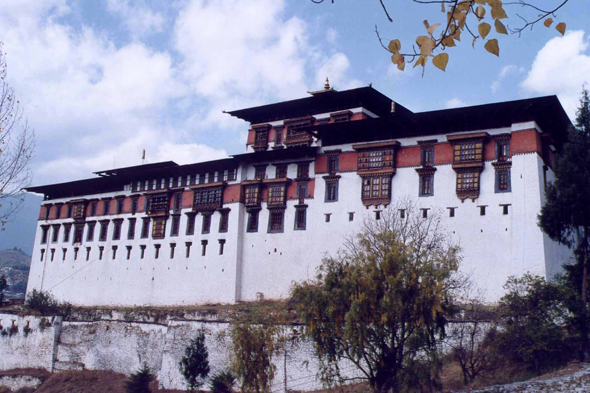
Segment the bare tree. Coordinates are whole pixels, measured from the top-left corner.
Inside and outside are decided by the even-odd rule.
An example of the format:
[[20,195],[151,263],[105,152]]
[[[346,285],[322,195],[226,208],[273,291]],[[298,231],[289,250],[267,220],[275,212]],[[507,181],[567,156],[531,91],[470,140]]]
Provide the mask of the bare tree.
[[24,198],[24,192],[23,188],[30,184],[32,177],[30,166],[35,145],[34,133],[30,128],[18,101],[15,96],[14,89],[7,83],[7,65],[2,48],[3,43],[0,42],[0,226],[3,231],[6,223],[21,209]]

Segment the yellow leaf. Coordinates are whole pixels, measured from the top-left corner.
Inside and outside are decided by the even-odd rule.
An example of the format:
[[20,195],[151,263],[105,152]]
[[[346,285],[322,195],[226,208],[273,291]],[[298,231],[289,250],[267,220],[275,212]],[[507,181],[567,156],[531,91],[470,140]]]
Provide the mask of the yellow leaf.
[[404,71],[405,67],[405,63],[406,65],[405,61],[397,65],[397,67],[400,71]]
[[401,44],[399,40],[397,39],[393,39],[395,40],[391,40],[388,46],[389,51],[393,53],[396,53],[400,51],[401,49]]
[[460,39],[461,34],[461,30],[460,29],[456,29],[458,30],[453,34],[453,38],[458,41],[462,41]]
[[502,34],[508,34],[508,33],[505,26],[504,25],[499,19],[496,19],[495,22],[495,28],[497,33]]
[[485,49],[489,52],[499,57],[499,48],[497,39],[490,39],[492,40],[488,40],[484,46]]
[[475,43],[477,39],[477,37],[474,37],[472,43],[472,47],[474,48]]
[[548,28],[552,25],[553,21],[553,19],[551,18],[547,18],[544,22],[544,26]]
[[495,19],[502,19],[507,18],[505,11],[502,6],[502,2],[498,0],[496,0],[492,5],[492,18]]
[[419,36],[416,40],[417,43],[420,48],[420,51],[421,55],[427,56],[431,55],[433,49],[434,49],[435,45],[435,41],[430,38],[426,36]]
[[475,12],[477,17],[481,20],[485,15],[486,11],[484,7],[480,5],[480,6],[477,7],[476,12]]
[[470,2],[468,1],[461,1],[456,7],[456,9],[458,9],[462,11],[468,11],[470,7]]
[[446,11],[444,2],[441,2],[441,9],[442,13],[446,13],[444,12]]
[[451,37],[446,37],[442,40],[442,44],[447,47],[452,47],[456,46],[456,45],[453,38]]
[[427,28],[428,35],[429,33],[431,36],[439,25],[440,27],[440,23],[436,23]]
[[426,20],[424,20],[423,23],[426,29],[430,28],[429,27],[429,22]]
[[445,71],[449,59],[449,55],[446,53],[442,53],[434,57],[432,61],[434,65],[435,66],[443,71]]
[[566,24],[563,22],[562,22],[555,26],[556,30],[562,34],[562,37],[565,33],[566,29]]
[[475,0],[475,3],[478,4],[483,4],[481,5],[485,4],[485,1],[483,0]]
[[398,65],[404,62],[405,61],[404,56],[398,53],[397,53],[391,56],[391,58],[393,63],[397,65]]
[[483,40],[488,35],[491,30],[491,26],[487,23],[485,22],[483,22],[479,24],[478,29],[479,32]]

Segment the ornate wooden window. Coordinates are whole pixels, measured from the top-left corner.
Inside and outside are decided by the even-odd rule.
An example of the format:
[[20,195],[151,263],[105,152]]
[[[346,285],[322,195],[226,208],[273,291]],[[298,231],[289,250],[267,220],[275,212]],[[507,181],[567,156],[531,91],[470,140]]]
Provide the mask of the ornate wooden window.
[[334,202],[338,201],[338,190],[339,180],[341,176],[337,175],[328,175],[323,177],[326,183],[325,202]]
[[511,178],[510,174],[511,168],[511,161],[500,161],[492,163],[495,170],[495,193],[511,192]]
[[306,228],[306,217],[307,205],[296,205],[295,208],[296,209],[295,220],[294,229],[297,230],[305,230]]
[[295,119],[284,122],[287,127],[287,135],[285,141],[284,140],[285,145],[295,146],[300,145],[310,145],[312,141],[312,136],[304,128],[313,125],[315,119],[311,116],[303,118]]
[[276,178],[285,178],[287,177],[287,173],[288,165],[286,164],[279,164],[281,165],[276,165]]
[[162,195],[153,196],[150,198],[148,210],[148,214],[152,215],[155,214],[163,214],[169,212],[169,198],[167,194],[160,194]]
[[166,218],[155,218],[153,223],[152,230],[152,238],[157,239],[161,239],[165,237]]
[[334,123],[344,122],[349,121],[351,116],[352,116],[352,112],[350,110],[346,110],[346,111],[337,112],[335,113],[331,113],[330,116],[334,121]]
[[276,125],[278,126],[274,126],[275,132],[275,146],[282,146],[283,142],[283,132],[284,126],[280,125]]
[[416,170],[419,176],[419,197],[431,196],[435,195],[434,194],[434,175],[436,168],[429,166],[425,166]]
[[97,210],[98,202],[96,201],[94,201],[90,203],[90,209],[89,216],[96,216],[97,214]]
[[284,212],[284,210],[270,210],[269,217],[269,221],[268,232],[270,233],[274,233],[283,232]]
[[435,139],[434,141],[426,141],[418,142],[421,147],[421,165],[424,166],[430,166],[434,164],[434,143],[436,143]]
[[244,187],[244,203],[246,207],[250,207],[259,206],[260,204],[260,185],[256,184],[254,185],[249,185]]
[[181,212],[182,204],[182,192],[178,192],[180,193],[175,193],[173,199],[173,210],[175,213],[179,213]]
[[55,207],[56,212],[55,215],[55,219],[60,219],[61,217],[62,204],[56,204]]
[[254,132],[255,134],[253,147],[254,151],[264,151],[268,149],[268,137],[270,125],[265,125],[254,128]]
[[268,190],[268,206],[284,206],[286,202],[286,183],[281,183],[279,184],[273,184],[269,185]]
[[85,215],[85,203],[81,202],[83,203],[76,203],[74,206],[74,210],[73,215],[75,220],[78,219],[84,219]]
[[511,134],[503,134],[494,136],[495,142],[495,156],[498,161],[507,161],[510,157],[510,140]]
[[456,185],[457,195],[466,194],[479,193],[479,185],[480,171],[463,171],[458,173],[457,174],[457,181]]
[[222,202],[223,188],[220,186],[216,187],[195,189],[194,192],[193,207],[193,211],[211,211],[222,207]]
[[136,218],[129,218],[128,221],[128,229],[127,238],[128,240],[132,240],[136,237],[135,236]]
[[358,153],[358,169],[361,170],[379,169],[386,168],[394,168],[395,164],[394,159],[395,159],[394,150],[391,148],[387,149],[383,149],[366,151],[362,151]]
[[391,197],[391,184],[392,174],[384,174],[386,175],[364,176],[362,178],[362,196],[363,204],[368,205],[377,205],[382,204],[386,205],[390,203]]
[[255,169],[255,179],[262,180],[264,180],[266,176],[266,165],[262,166],[256,166]]
[[304,162],[306,163],[299,163],[297,169],[297,178],[308,178],[309,176],[309,166],[310,166],[308,162]]

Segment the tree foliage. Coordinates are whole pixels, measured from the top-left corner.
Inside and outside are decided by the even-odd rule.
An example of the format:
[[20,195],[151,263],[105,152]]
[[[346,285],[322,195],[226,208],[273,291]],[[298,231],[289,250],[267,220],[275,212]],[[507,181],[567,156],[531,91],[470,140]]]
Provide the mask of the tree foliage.
[[223,371],[214,375],[211,380],[210,385],[210,389],[212,393],[232,393],[235,384],[236,378],[231,372],[227,371]]
[[[406,201],[396,207],[390,207],[382,213],[380,220],[366,220],[357,238],[349,239],[338,257],[328,257],[323,260],[315,280],[296,285],[291,295],[299,314],[307,324],[306,334],[313,340],[320,363],[322,380],[329,385],[353,379],[367,380],[374,392],[398,392],[421,386],[430,388],[436,386],[440,364],[436,346],[442,336],[450,309],[452,293],[461,283],[456,273],[460,260],[459,249],[449,242],[441,225],[441,213],[433,213],[426,219],[410,202]],[[341,370],[342,361],[352,363],[357,370],[351,378],[350,370]],[[405,218],[401,218],[398,209],[405,210]]]
[[494,340],[495,351],[496,355],[503,357],[511,363],[521,365],[538,374],[549,369],[562,365],[569,359],[568,353],[570,348],[566,345],[566,328],[568,324],[568,314],[563,299],[567,298],[568,287],[557,283],[548,283],[543,278],[527,274],[520,278],[510,277],[504,287],[507,293],[501,299],[499,305],[500,328]]
[[9,85],[7,81],[7,68],[6,57],[2,50],[2,42],[0,42],[0,226],[4,231],[4,226],[20,209],[24,200],[24,194],[23,187],[28,186],[32,178],[32,172],[29,166],[32,159],[34,148],[34,134],[28,125],[13,89]]
[[556,180],[547,186],[546,201],[539,214],[538,221],[540,227],[550,238],[568,246],[576,252],[581,280],[580,296],[579,297],[580,305],[574,308],[580,312],[578,320],[582,342],[582,356],[585,361],[590,360],[590,342],[588,338],[587,307],[588,285],[588,252],[590,237],[590,95],[587,89],[583,89],[580,105],[577,111],[576,126],[569,134],[568,140],[557,158],[554,170]]
[[4,293],[9,286],[8,283],[6,276],[4,274],[0,275],[0,306],[4,300]]
[[285,319],[281,311],[274,311],[268,310],[263,313],[254,311],[247,315],[238,315],[233,318],[230,328],[230,333],[233,343],[232,350],[233,354],[232,361],[232,367],[241,385],[241,391],[246,393],[251,392],[261,393],[269,390],[275,375],[276,367],[272,360],[281,352],[284,343]]
[[182,358],[179,364],[180,370],[186,381],[189,387],[189,391],[192,393],[196,387],[197,388],[203,385],[204,381],[203,381],[208,375],[210,371],[208,356],[208,351],[205,344],[205,332],[201,329],[195,337],[185,349],[185,354]]
[[51,293],[43,291],[38,291],[35,289],[26,296],[25,304],[31,311],[35,311],[44,316],[53,315],[61,315],[67,320],[71,314],[73,308],[72,304],[65,302],[60,302],[55,299]]
[[[541,22],[548,28],[553,25],[556,12],[570,0],[551,0],[551,6],[547,9],[541,9],[538,4],[521,0],[503,3],[499,0],[412,0],[416,3],[439,6],[443,15],[440,21],[430,24],[428,20],[423,21],[425,30],[423,34],[416,37],[415,44],[412,44],[410,49],[402,49],[402,45],[399,39],[388,40],[382,39],[376,27],[376,33],[381,44],[391,55],[391,61],[403,72],[407,63],[413,63],[414,67],[423,66],[423,70],[430,58],[434,66],[444,71],[449,61],[448,49],[456,46],[463,41],[470,41],[474,48],[478,41],[484,42],[484,50],[499,57],[500,51],[498,38],[509,33],[519,34]],[[395,15],[390,15],[387,8],[387,0],[379,0],[385,14],[390,22],[394,22]],[[555,29],[564,36],[566,27],[564,22],[555,23]],[[512,20],[516,20],[513,29],[508,23]],[[509,14],[518,5],[518,13]],[[310,0],[315,3],[322,3],[326,0]],[[489,35],[493,32],[494,36]]]
[[155,380],[155,376],[151,373],[146,363],[144,363],[142,367],[136,372],[131,374],[128,379],[125,383],[125,393],[150,393],[151,391],[149,387],[150,383]]

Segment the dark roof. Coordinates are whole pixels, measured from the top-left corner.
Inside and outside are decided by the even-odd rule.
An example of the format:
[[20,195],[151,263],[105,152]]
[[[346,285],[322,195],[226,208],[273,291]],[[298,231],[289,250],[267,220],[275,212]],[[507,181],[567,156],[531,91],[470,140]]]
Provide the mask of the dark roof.
[[370,119],[345,123],[332,123],[308,127],[309,131],[316,131],[322,139],[323,146],[327,146],[345,143],[426,136],[455,133],[481,129],[508,127],[517,122],[535,121],[543,131],[550,135],[556,147],[560,147],[567,137],[567,131],[571,123],[556,96],[548,96],[536,98],[450,109],[409,114],[404,116],[393,114],[377,119]]
[[179,165],[171,161],[94,172],[100,177],[68,182],[48,185],[29,187],[25,188],[26,191],[43,194],[49,199],[79,196],[118,191],[122,191],[125,185],[133,181],[146,180],[161,177],[177,176],[232,168],[237,166],[238,161],[232,157],[223,159],[186,165]]
[[[371,87],[363,87],[339,92],[335,91],[327,92],[300,99],[238,110],[226,112],[231,115],[247,121],[253,124],[263,123],[323,113],[328,113],[358,107],[363,107],[381,117],[390,113],[392,100],[375,89]],[[396,113],[411,112],[396,102]]]
[[243,162],[261,162],[275,160],[286,160],[309,157],[315,157],[317,149],[315,146],[307,147],[299,146],[301,147],[291,147],[282,149],[270,150],[260,152],[248,153],[233,155],[233,157]]

